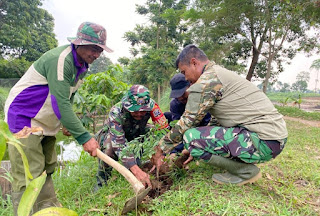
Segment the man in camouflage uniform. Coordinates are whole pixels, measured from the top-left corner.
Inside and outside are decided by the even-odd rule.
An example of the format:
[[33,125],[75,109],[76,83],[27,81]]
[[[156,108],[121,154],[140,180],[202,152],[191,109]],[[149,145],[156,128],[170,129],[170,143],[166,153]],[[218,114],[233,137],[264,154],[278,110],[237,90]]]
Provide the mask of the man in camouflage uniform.
[[[187,163],[194,158],[202,159],[208,163],[220,168],[227,170],[227,172],[222,174],[213,174],[212,180],[221,184],[228,183],[240,185],[248,183],[253,183],[261,177],[260,169],[254,164],[268,161],[276,157],[283,149],[288,135],[285,122],[282,115],[280,115],[271,102],[264,93],[259,90],[255,85],[233,72],[226,69],[209,61],[205,53],[194,45],[187,45],[177,57],[176,66],[192,85],[188,90],[189,94],[185,112],[173,129],[168,133],[160,143],[161,148],[166,151],[168,149],[183,141],[191,156],[186,162]],[[208,111],[215,118],[215,122],[210,122],[209,126],[197,127]],[[161,159],[158,159],[158,165],[162,163]]]
[[[121,155],[121,151],[126,147],[126,143],[148,132],[147,123],[151,116],[151,112],[156,102],[150,97],[148,89],[141,85],[133,85],[120,102],[119,102],[111,108],[107,121],[103,129],[98,132],[96,136],[102,150],[105,153],[113,159],[117,160],[121,157],[124,166],[128,169],[145,185],[151,186],[150,178],[148,174],[143,171],[139,168],[140,161],[139,158],[135,158],[134,154],[128,155]],[[97,184],[93,190],[96,191],[105,184],[106,184],[111,174],[112,168],[101,160],[99,160],[99,164],[97,176]]]

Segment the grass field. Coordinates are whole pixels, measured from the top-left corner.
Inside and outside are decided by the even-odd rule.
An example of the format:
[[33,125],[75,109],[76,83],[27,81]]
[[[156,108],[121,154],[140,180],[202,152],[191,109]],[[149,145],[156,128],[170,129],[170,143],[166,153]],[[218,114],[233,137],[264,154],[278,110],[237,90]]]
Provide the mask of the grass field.
[[[285,149],[277,158],[264,164],[259,164],[263,175],[262,179],[252,185],[246,185],[241,187],[229,185],[218,185],[212,182],[211,177],[214,172],[222,171],[209,165],[202,161],[190,163],[190,170],[180,170],[177,175],[173,174],[174,183],[170,190],[160,196],[141,205],[139,209],[145,211],[131,212],[127,215],[208,215],[212,216],[219,215],[300,215],[320,215],[320,174],[319,170],[320,164],[320,128],[308,126],[299,122],[287,121],[289,136]],[[58,169],[53,176],[58,199],[64,207],[74,210],[80,215],[90,216],[97,215],[119,215],[126,200],[134,195],[131,187],[122,176],[115,171],[108,185],[96,193],[92,193],[92,189],[96,181],[95,176],[97,168],[97,160],[91,157],[87,153],[83,153],[77,163],[67,163],[64,169]],[[320,120],[320,112],[305,112],[295,107],[277,106],[278,110],[284,115],[310,120]],[[0,216],[12,216],[12,207],[10,200],[5,201],[0,198]],[[166,105],[170,100],[163,100],[160,106],[165,111],[169,109]],[[0,89],[0,95],[7,96],[8,90]]]
[[[246,185],[241,187],[229,185],[219,185],[211,182],[211,175],[221,170],[210,166],[202,161],[200,163],[192,162],[188,171],[180,172],[180,178],[174,177],[174,184],[171,189],[159,197],[152,200],[147,204],[142,204],[139,208],[149,212],[139,212],[139,215],[164,215],[288,215],[320,215],[320,154],[319,150],[320,136],[319,138],[320,128],[310,127],[297,122],[287,121],[289,133],[289,139],[283,152],[275,159],[264,164],[259,164],[264,177],[252,185]],[[90,192],[95,183],[95,175],[97,167],[97,161],[84,153],[78,163],[68,163],[65,169],[57,171],[54,175],[55,188],[59,199],[63,206],[76,211],[80,215],[119,215],[126,200],[134,195],[130,185],[115,170],[108,186],[95,193]],[[0,215],[11,215],[11,204],[3,201]],[[135,210],[127,215],[137,215]]]
[[271,93],[267,93],[268,98],[272,101],[275,102],[280,102],[287,98],[289,99],[288,102],[293,101],[292,98],[298,98],[300,94],[302,98],[303,97],[319,97],[320,95],[316,93],[309,93],[291,92],[273,92]]

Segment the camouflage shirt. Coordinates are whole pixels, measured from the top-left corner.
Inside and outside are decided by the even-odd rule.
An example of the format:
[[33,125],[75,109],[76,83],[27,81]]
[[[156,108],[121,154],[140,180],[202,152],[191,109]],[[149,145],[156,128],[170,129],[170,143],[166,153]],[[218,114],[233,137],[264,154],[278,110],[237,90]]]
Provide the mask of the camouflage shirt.
[[161,143],[161,149],[168,150],[181,142],[185,131],[199,124],[208,111],[216,122],[208,122],[211,126],[217,123],[223,127],[243,127],[253,132],[257,133],[260,139],[269,140],[280,140],[286,138],[288,134],[286,129],[286,125],[281,114],[276,110],[272,103],[263,92],[252,83],[241,77],[233,72],[221,67],[213,62],[209,62],[204,72],[195,83],[188,89],[189,95],[185,111],[182,117],[165,137]]
[[[112,148],[116,155],[120,158],[120,155],[124,166],[129,169],[136,164],[136,161],[133,154],[124,156],[119,154],[126,145],[126,143],[148,132],[147,122],[151,116],[151,111],[146,113],[146,115],[140,120],[136,120],[131,116],[130,112],[125,109],[123,102],[119,102],[111,108],[107,121],[103,129],[110,138]],[[101,139],[100,142],[107,140],[107,137]]]

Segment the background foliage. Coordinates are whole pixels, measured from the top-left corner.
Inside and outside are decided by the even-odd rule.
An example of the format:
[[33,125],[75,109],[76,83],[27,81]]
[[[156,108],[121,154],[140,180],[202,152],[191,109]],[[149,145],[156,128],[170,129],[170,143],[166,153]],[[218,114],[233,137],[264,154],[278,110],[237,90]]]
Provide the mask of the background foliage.
[[110,66],[107,71],[101,72],[87,76],[84,81],[84,83],[79,89],[76,94],[74,98],[74,105],[83,123],[86,127],[91,129],[94,134],[96,132],[96,128],[104,122],[111,107],[121,99],[130,87],[129,85],[123,82],[116,78],[117,76],[120,77],[123,72],[122,66],[118,65]]
[[12,78],[21,77],[32,62],[36,60],[45,52],[57,46],[57,41],[53,32],[54,22],[53,16],[39,6],[43,5],[41,0],[1,0],[0,5],[0,77],[5,78]]

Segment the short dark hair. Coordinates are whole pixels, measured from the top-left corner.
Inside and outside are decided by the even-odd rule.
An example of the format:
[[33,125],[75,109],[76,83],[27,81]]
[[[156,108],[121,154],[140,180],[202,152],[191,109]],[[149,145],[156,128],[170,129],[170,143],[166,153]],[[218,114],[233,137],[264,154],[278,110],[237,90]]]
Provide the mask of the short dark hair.
[[205,61],[209,59],[208,58],[204,52],[199,48],[196,46],[192,44],[188,45],[181,51],[176,60],[176,69],[178,69],[179,64],[189,64],[191,58],[195,58],[201,61]]

